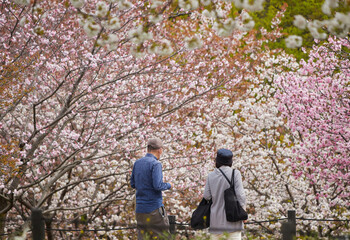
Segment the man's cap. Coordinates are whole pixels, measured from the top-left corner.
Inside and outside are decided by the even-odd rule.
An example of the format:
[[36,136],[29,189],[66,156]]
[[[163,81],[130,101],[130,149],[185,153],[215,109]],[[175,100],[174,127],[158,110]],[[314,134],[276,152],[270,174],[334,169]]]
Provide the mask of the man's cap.
[[158,138],[152,138],[148,140],[147,145],[147,146],[152,148],[154,149],[158,149],[163,148],[163,144],[161,140]]
[[219,149],[217,152],[216,162],[224,165],[231,165],[232,163],[233,154],[230,150],[226,149]]

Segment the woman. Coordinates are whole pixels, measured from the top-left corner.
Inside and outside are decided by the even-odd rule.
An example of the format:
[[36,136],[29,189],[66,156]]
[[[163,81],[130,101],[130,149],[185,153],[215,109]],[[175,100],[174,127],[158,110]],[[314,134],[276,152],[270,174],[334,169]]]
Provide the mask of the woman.
[[[225,239],[236,240],[241,240],[241,232],[244,228],[243,221],[233,222],[228,222],[226,219],[224,196],[224,191],[231,186],[230,185],[223,175],[220,170],[231,180],[232,172],[232,159],[233,155],[231,151],[226,149],[220,149],[217,151],[216,164],[216,169],[209,174],[206,183],[203,197],[207,200],[213,199],[212,200],[209,231],[211,234],[211,239],[219,239],[223,236],[229,236]],[[245,209],[246,205],[246,198],[243,187],[241,173],[237,170],[235,170],[234,178],[234,182],[235,190],[238,200],[242,207]]]

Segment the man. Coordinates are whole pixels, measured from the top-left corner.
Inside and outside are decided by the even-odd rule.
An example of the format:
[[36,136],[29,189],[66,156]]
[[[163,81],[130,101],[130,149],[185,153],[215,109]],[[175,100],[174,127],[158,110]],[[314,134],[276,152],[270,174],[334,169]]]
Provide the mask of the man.
[[163,145],[161,140],[157,138],[148,139],[147,148],[147,154],[143,157],[137,160],[134,164],[130,181],[131,187],[136,189],[136,215],[138,234],[138,239],[143,239],[146,237],[151,237],[151,239],[166,239],[170,237],[169,226],[169,221],[163,205],[162,191],[172,188],[171,187],[170,183],[164,183],[163,181],[162,166],[159,160],[163,150]]

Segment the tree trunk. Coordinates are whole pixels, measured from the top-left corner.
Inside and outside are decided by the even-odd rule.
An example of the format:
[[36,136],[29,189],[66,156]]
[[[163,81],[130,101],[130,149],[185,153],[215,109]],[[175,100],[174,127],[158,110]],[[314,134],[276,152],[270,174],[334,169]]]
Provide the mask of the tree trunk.
[[53,234],[52,231],[52,219],[49,219],[45,221],[46,229],[47,239],[50,240],[54,240]]
[[[3,213],[1,213],[0,216],[0,236],[4,234],[5,234],[5,228],[6,224],[7,212]],[[0,210],[2,210],[6,208],[8,203],[4,198],[0,197]]]

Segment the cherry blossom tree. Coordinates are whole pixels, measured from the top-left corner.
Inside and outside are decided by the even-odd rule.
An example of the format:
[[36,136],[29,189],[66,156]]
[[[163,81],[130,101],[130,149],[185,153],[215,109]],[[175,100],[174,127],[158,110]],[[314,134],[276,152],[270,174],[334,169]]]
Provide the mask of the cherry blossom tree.
[[[317,198],[317,206],[321,200],[326,199],[332,210],[345,211],[349,208],[349,139],[350,135],[349,128],[349,57],[349,39],[330,38],[328,44],[317,46],[309,53],[310,57],[309,61],[301,61],[301,67],[298,71],[281,74],[278,81],[279,91],[277,96],[281,101],[279,108],[282,113],[288,120],[287,125],[292,130],[294,137],[301,143],[294,149],[296,156],[291,163],[298,178],[305,178],[313,188],[309,191]],[[343,202],[339,207],[338,202]]]
[[[93,20],[83,10],[89,10],[96,5],[84,5],[84,9],[73,8],[65,2],[58,2],[52,5],[49,1],[36,2],[32,5],[20,6],[5,0],[2,4],[1,27],[2,58],[5,66],[15,60],[34,59],[17,73],[23,77],[17,83],[30,90],[12,108],[1,112],[2,120],[1,130],[5,140],[10,136],[17,138],[22,152],[17,156],[2,148],[3,154],[11,154],[18,169],[17,175],[2,174],[1,197],[1,213],[6,214],[20,225],[30,216],[30,208],[41,208],[44,212],[48,238],[53,239],[53,226],[67,227],[83,224],[83,228],[96,228],[109,227],[132,222],[132,199],[134,194],[128,183],[132,162],[143,149],[146,138],[155,134],[171,143],[175,138],[183,158],[175,164],[170,161],[164,164],[168,171],[176,172],[179,167],[196,166],[196,162],[188,159],[188,155],[194,156],[201,151],[190,142],[186,142],[181,126],[186,120],[186,111],[197,112],[202,106],[197,102],[205,96],[209,96],[222,87],[230,89],[243,78],[252,63],[246,63],[237,49],[245,40],[250,42],[241,49],[251,52],[259,47],[264,39],[254,42],[251,34],[245,38],[240,32],[220,42],[220,38],[207,26],[199,24],[200,16],[182,19],[181,15],[170,17],[179,24],[166,23],[164,28],[152,24],[152,31],[144,32],[144,28],[134,27],[139,8],[129,12],[125,9],[119,20],[108,19],[105,28],[94,22],[103,19],[106,5],[97,4],[96,16],[92,16]],[[175,185],[184,186],[194,178],[172,174]],[[82,28],[77,24],[75,11],[82,15]],[[187,123],[187,133],[192,134],[191,122]],[[80,232],[75,237],[82,237],[90,233]],[[190,29],[198,29],[202,35],[197,35]],[[152,34],[154,43],[146,43]],[[62,238],[68,238],[69,234],[60,233]],[[207,46],[199,50],[195,49],[202,45]],[[120,233],[112,233],[116,239]],[[196,55],[186,49],[200,53]],[[174,33],[183,31],[181,36]],[[236,78],[226,77],[234,74]],[[196,101],[197,105],[190,104]]]
[[[260,220],[282,218],[287,216],[287,210],[295,209],[298,217],[309,219],[345,219],[349,216],[348,205],[348,187],[347,183],[348,149],[346,140],[338,141],[329,141],[334,143],[328,147],[340,149],[339,143],[342,147],[343,155],[328,150],[315,144],[328,135],[322,134],[325,129],[338,129],[344,135],[347,130],[348,119],[347,72],[346,74],[348,41],[340,40],[336,45],[334,40],[330,39],[329,45],[335,47],[330,49],[326,47],[315,47],[315,51],[310,53],[311,58],[308,63],[302,62],[301,71],[299,65],[294,58],[284,53],[270,55],[266,50],[266,55],[259,55],[262,64],[254,66],[255,75],[248,76],[239,86],[244,89],[244,94],[235,95],[230,91],[222,94],[218,97],[213,99],[213,107],[207,109],[204,122],[210,125],[207,132],[201,129],[201,135],[196,139],[210,139],[211,147],[215,149],[222,147],[233,149],[235,154],[234,167],[241,169],[248,198],[248,210],[251,214],[251,219]],[[346,222],[298,221],[297,229],[299,235],[328,237],[340,234],[347,229]],[[269,238],[277,235],[276,229],[280,229],[281,222],[272,222],[248,226],[249,232],[257,231],[261,236],[261,229],[265,230],[265,237]],[[310,98],[304,93],[311,94],[313,101],[329,102],[326,108],[320,109],[320,113],[327,117],[312,119],[316,117],[306,106],[313,108],[317,105],[304,100]],[[326,84],[322,84],[327,72],[333,77],[334,73],[339,74],[333,80],[335,85],[330,84],[330,77]],[[319,122],[332,116],[334,118],[328,123],[337,125],[326,127]],[[204,172],[213,168],[214,156],[212,152],[211,161],[207,162]],[[340,99],[339,105],[328,106],[335,99]],[[313,134],[318,140],[312,140],[310,130],[318,135]],[[327,158],[321,158],[323,152],[328,152]],[[331,153],[338,157],[332,163]],[[336,109],[335,116],[328,112],[332,109]],[[298,77],[305,86],[295,82]],[[312,123],[313,128],[307,127],[303,124]],[[337,134],[337,132],[330,132],[328,138]],[[304,74],[313,74],[305,79]],[[319,85],[325,88],[311,88]],[[314,94],[318,91],[324,97]],[[299,128],[305,130],[299,133]],[[330,65],[330,60],[334,65]],[[314,68],[309,68],[311,64]]]

